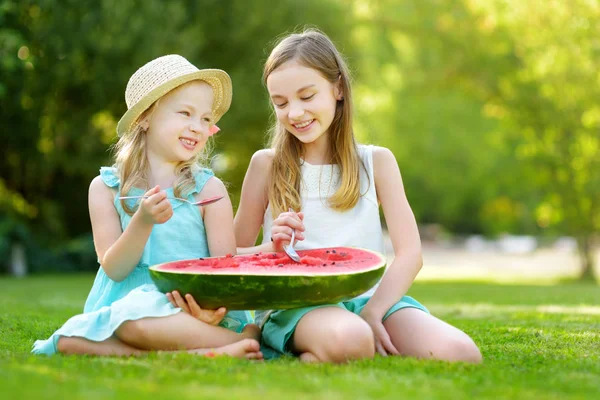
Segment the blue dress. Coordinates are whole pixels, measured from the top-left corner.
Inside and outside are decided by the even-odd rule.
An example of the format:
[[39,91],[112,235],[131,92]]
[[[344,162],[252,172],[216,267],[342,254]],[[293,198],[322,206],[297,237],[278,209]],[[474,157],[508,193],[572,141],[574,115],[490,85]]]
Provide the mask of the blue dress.
[[[108,339],[123,322],[149,317],[166,317],[177,313],[182,310],[171,305],[166,296],[157,289],[150,278],[148,267],[155,264],[177,260],[205,257],[209,256],[205,227],[198,207],[172,199],[173,215],[165,224],[156,224],[153,228],[138,264],[132,272],[121,282],[112,281],[100,267],[84,307],[84,313],[71,318],[47,340],[39,340],[34,343],[32,352],[38,354],[53,354],[57,352],[57,342],[61,336],[85,338],[92,341],[102,341]],[[101,167],[100,177],[107,186],[117,191],[114,203],[119,215],[123,232],[133,218],[125,212],[117,198],[120,194],[120,184],[117,171],[111,167]],[[252,322],[252,315],[247,311],[230,311],[219,325],[240,333],[245,325]],[[213,173],[207,169],[200,169],[195,175],[196,187],[188,196],[188,200],[193,200],[193,195],[200,192]],[[144,190],[133,188],[128,195],[144,195]],[[173,197],[173,188],[166,189],[168,197]],[[130,200],[132,207],[137,200]]]

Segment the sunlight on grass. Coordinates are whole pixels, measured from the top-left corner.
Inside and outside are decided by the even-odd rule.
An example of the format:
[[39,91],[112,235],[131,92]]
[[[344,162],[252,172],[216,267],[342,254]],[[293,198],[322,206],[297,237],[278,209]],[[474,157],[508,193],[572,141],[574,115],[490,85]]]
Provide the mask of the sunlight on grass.
[[290,357],[268,362],[251,362],[226,358],[209,359],[186,354],[154,353],[138,358],[83,357],[71,356],[36,357],[29,353],[33,340],[48,336],[82,306],[93,275],[58,277],[47,276],[22,279],[0,279],[0,369],[3,377],[0,381],[0,392],[11,398],[41,398],[124,399],[144,397],[172,399],[219,399],[274,398],[289,399],[406,398],[429,399],[588,399],[600,391],[600,308],[600,287],[590,284],[565,284],[554,286],[524,285],[497,285],[488,283],[448,282],[416,282],[409,293],[425,304],[433,314],[467,332],[480,347],[485,360],[482,366],[392,357],[356,361],[343,365],[305,365]]
[[463,314],[467,314],[473,317],[479,317],[487,314],[510,313],[526,312],[533,313],[562,314],[568,314],[593,315],[595,316],[600,315],[600,306],[573,306],[551,305],[530,306],[516,305],[507,306],[481,303],[479,304],[458,304],[454,303],[449,305],[437,304],[430,304],[428,308],[441,314],[445,314],[452,311],[458,311]]

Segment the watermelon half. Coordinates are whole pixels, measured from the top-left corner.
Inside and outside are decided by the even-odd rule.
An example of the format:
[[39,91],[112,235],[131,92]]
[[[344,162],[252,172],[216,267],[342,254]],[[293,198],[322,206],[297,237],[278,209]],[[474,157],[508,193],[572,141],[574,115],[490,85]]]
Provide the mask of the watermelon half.
[[183,294],[191,293],[202,308],[213,309],[223,306],[231,310],[274,309],[284,309],[321,304],[334,303],[352,298],[365,292],[375,285],[384,273],[386,262],[384,256],[376,252],[358,248],[336,247],[330,248],[297,251],[301,258],[300,263],[294,263],[283,253],[260,253],[247,255],[185,260],[160,264],[150,267],[150,274],[157,287],[164,293],[176,290]]

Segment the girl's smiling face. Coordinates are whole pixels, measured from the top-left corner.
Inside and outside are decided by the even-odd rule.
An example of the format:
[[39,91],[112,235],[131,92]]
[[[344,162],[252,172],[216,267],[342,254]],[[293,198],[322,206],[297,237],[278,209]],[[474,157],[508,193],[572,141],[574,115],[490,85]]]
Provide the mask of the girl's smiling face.
[[210,129],[212,122],[213,89],[210,85],[202,81],[192,81],[177,88],[161,98],[149,118],[147,136],[148,151],[158,155],[166,161],[176,163],[189,160],[194,157],[201,151],[210,135]]
[[316,70],[302,65],[293,60],[285,63],[276,69],[268,76],[266,81],[269,94],[275,110],[278,121],[293,135],[304,144],[313,143],[322,137],[325,139],[335,115],[337,101],[341,96],[338,85],[332,84]]

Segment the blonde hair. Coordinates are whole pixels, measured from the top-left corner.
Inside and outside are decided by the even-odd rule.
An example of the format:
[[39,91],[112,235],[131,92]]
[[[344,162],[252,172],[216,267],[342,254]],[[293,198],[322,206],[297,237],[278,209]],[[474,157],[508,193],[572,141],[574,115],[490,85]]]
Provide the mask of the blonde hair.
[[[353,110],[349,69],[333,43],[324,33],[314,29],[309,29],[301,33],[291,34],[280,41],[271,52],[265,64],[263,72],[263,81],[266,85],[267,79],[271,73],[285,63],[293,60],[306,67],[316,70],[331,83],[340,85],[343,100],[337,101],[334,118],[329,128],[329,147],[328,152],[331,164],[336,164],[340,167],[341,179],[340,186],[328,200],[329,206],[338,211],[349,210],[356,205],[361,195],[360,190],[359,169],[362,162],[359,157],[352,127]],[[300,184],[301,180],[300,160],[303,149],[302,143],[294,136],[275,118],[275,122],[270,131],[270,146],[274,151],[268,187],[268,197],[274,217],[290,208],[301,210]]]
[[[119,175],[122,195],[126,196],[133,187],[150,190],[148,179],[149,167],[146,152],[146,130],[140,125],[143,120],[150,117],[160,101],[159,99],[140,115],[127,132],[120,137],[114,148],[115,154],[115,162],[114,166],[117,170]],[[194,176],[203,165],[209,165],[210,139],[201,151],[192,159],[178,163],[176,167],[176,178],[173,188],[175,197],[187,197],[194,189],[196,184]],[[136,207],[131,207],[122,199],[121,206],[127,214],[132,215],[136,212]]]

